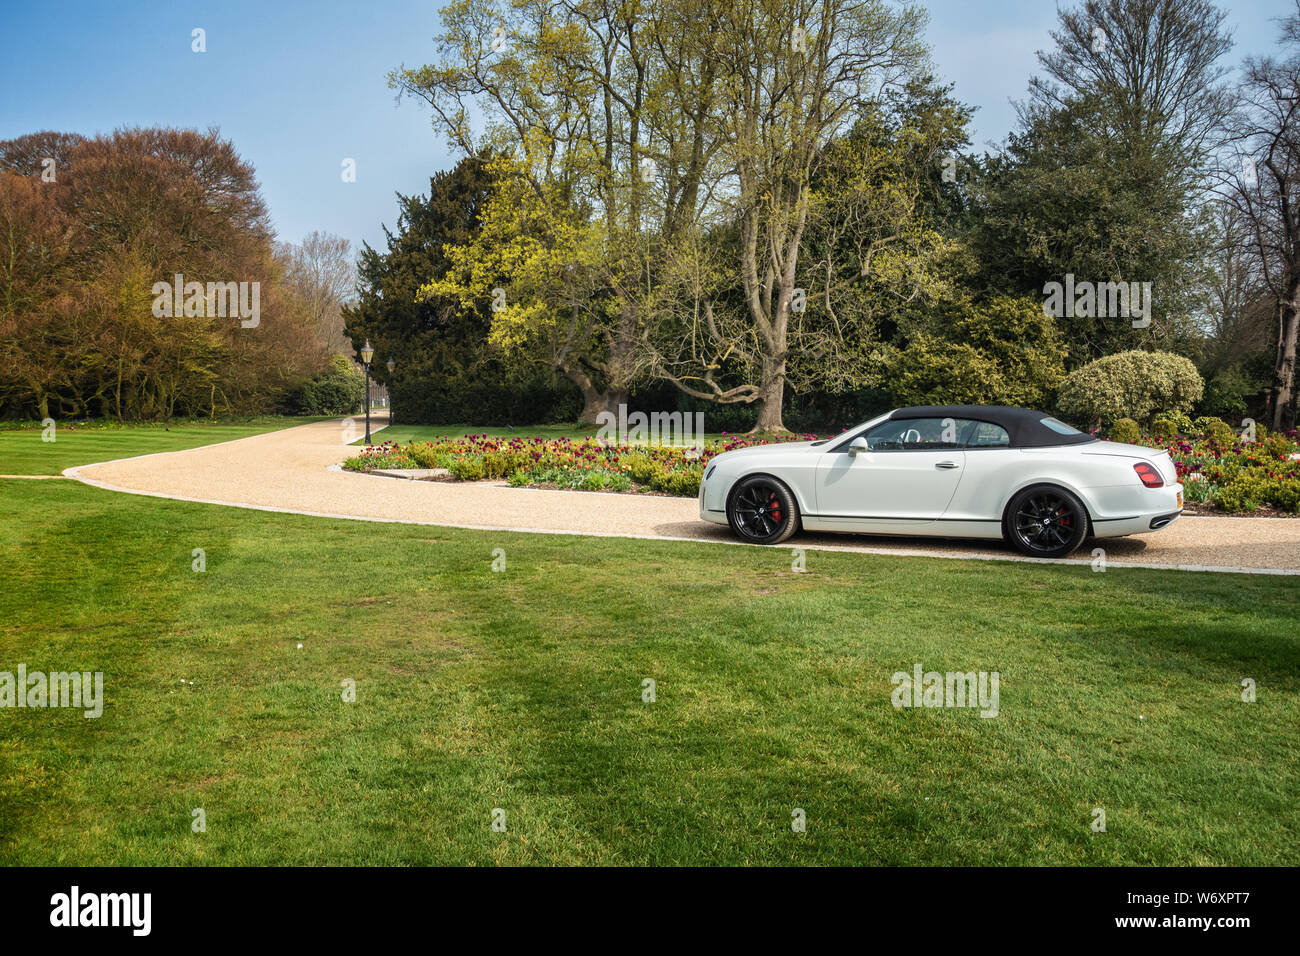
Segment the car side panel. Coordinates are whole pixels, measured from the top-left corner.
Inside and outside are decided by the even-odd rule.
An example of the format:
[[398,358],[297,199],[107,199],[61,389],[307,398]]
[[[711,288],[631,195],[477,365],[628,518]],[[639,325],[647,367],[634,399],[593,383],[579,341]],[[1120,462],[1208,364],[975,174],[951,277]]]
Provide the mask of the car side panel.
[[[719,462],[719,470],[712,480],[706,480],[701,491],[701,516],[708,520],[726,523],[725,509],[730,493],[736,482],[752,474],[767,474],[779,479],[789,487],[794,495],[802,515],[814,510],[816,466],[819,455],[800,451],[785,452],[774,450],[769,446],[762,446],[766,453],[733,457],[729,460]],[[706,476],[710,468],[706,466]]]
[[1012,497],[1023,488],[1042,483],[1059,485],[1079,497],[1086,507],[1095,525],[1160,511],[1176,509],[1176,492],[1182,488],[1167,485],[1165,489],[1147,489],[1137,478],[1132,468],[1135,458],[1107,455],[1084,454],[1067,446],[1060,448],[968,451],[966,475],[944,520],[956,521],[999,520]]
[[816,491],[817,516],[825,520],[851,519],[862,520],[886,519],[890,521],[933,521],[941,517],[963,478],[962,468],[966,455],[960,449],[863,452],[853,457],[846,452],[831,451],[822,456],[817,468]]
[[[943,516],[945,522],[1000,522],[1003,511],[1013,492],[1007,489],[1023,487],[1027,477],[1033,473],[1033,463],[1027,461],[1023,450],[1002,448],[966,448],[965,461],[965,473]],[[988,530],[995,537],[1001,532],[996,525]]]

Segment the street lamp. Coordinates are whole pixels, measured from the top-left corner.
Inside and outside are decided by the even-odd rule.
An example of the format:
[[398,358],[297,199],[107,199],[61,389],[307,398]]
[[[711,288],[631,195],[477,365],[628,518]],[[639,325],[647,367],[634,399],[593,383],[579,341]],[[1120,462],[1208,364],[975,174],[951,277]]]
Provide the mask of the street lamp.
[[389,416],[389,424],[391,425],[395,422],[392,414],[393,394],[393,374],[395,367],[395,360],[390,357],[386,363],[386,365],[389,375],[387,386]]
[[363,365],[365,366],[366,384],[365,404],[366,424],[365,442],[368,447],[371,443],[370,420],[370,364],[373,357],[374,350],[367,339],[361,350],[360,349]]

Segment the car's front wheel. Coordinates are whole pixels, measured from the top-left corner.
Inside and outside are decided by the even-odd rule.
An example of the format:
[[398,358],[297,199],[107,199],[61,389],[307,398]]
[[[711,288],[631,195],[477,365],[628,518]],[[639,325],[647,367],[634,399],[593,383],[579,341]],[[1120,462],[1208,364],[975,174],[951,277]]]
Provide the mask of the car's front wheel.
[[785,484],[774,478],[764,475],[756,475],[742,479],[730,493],[727,509],[728,521],[734,533],[743,540],[750,543],[769,545],[781,543],[791,537],[799,527],[798,507],[793,494]]
[[1064,489],[1049,485],[1039,485],[1022,490],[1010,502],[1003,519],[1003,537],[1015,548],[1026,555],[1043,558],[1058,558],[1066,556],[1078,548],[1088,533],[1089,522],[1086,510],[1077,497]]

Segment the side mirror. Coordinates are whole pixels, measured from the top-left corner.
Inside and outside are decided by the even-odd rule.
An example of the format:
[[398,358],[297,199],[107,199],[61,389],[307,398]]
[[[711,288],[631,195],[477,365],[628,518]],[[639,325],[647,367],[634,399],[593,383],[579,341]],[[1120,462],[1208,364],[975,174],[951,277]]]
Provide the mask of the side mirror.
[[853,440],[849,446],[848,452],[851,457],[856,457],[858,454],[868,452],[869,448],[865,438],[859,437]]

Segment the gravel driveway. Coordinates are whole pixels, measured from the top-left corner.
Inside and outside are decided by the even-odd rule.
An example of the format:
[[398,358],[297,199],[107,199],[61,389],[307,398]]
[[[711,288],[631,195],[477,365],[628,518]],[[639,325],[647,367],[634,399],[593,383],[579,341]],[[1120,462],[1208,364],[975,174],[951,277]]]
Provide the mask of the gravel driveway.
[[[501,482],[459,483],[413,481],[330,470],[353,451],[344,448],[344,438],[356,439],[342,421],[310,424],[220,444],[67,469],[65,476],[112,490],[234,506],[334,517],[488,529],[733,542],[728,529],[698,520],[695,499],[511,488]],[[1202,569],[1253,570],[1268,573],[1300,573],[1300,519],[1184,517],[1158,533],[1095,542],[1105,549],[1107,564]],[[1023,560],[1003,543],[856,535],[802,534],[785,546],[902,555]],[[1091,544],[1069,563],[1089,564]]]

